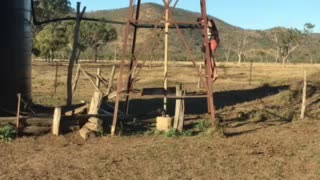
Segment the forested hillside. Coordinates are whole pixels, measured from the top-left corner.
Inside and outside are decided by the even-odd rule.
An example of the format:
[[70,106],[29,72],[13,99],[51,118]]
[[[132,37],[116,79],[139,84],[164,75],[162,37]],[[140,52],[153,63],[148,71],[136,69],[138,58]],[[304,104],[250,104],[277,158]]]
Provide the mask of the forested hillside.
[[[233,26],[219,19],[209,16],[215,20],[221,36],[221,45],[217,53],[217,57],[218,61],[245,61],[280,62],[319,62],[320,52],[316,51],[320,44],[320,35],[312,32],[313,26],[306,26],[305,31],[294,29],[288,29],[277,27],[267,30],[248,30]],[[140,59],[151,59],[160,60],[163,56],[163,29],[139,29],[138,33],[137,50]],[[105,43],[97,56],[93,47],[87,47],[81,54],[82,59],[114,59],[115,55],[119,60],[122,46],[124,25],[110,25],[116,29],[117,35],[116,40],[111,40]],[[176,32],[176,29],[171,29],[169,33],[169,57],[171,60],[182,61],[189,60],[190,58],[181,39]],[[200,60],[204,57],[200,49],[203,43],[202,31],[198,29],[184,29],[183,32],[185,39],[192,48],[193,54],[195,59]],[[155,20],[160,22],[163,18],[164,6],[153,3],[142,3],[140,19],[145,20]],[[85,15],[89,17],[101,18],[120,21],[126,21],[128,12],[128,8],[120,8],[122,9],[107,10],[90,12]],[[195,22],[197,18],[201,14],[181,9],[175,9],[173,12],[173,20],[187,22]],[[68,52],[64,48],[57,50],[56,58],[62,55],[67,56]],[[152,43],[143,49],[144,43],[152,37]],[[90,26],[84,26],[86,28],[90,30]]]

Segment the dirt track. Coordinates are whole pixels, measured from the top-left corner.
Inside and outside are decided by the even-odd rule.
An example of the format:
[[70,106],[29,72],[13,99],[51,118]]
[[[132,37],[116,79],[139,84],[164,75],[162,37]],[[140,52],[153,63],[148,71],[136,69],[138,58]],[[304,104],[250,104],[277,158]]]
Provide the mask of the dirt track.
[[160,136],[116,137],[108,137],[98,138],[85,142],[79,139],[77,134],[70,134],[64,137],[53,137],[49,135],[36,138],[23,138],[11,143],[0,143],[0,160],[2,164],[0,171],[0,179],[109,179],[238,179],[320,179],[320,173],[320,122],[295,122],[279,126],[270,126],[251,133],[229,138],[223,138],[218,136],[167,138]]

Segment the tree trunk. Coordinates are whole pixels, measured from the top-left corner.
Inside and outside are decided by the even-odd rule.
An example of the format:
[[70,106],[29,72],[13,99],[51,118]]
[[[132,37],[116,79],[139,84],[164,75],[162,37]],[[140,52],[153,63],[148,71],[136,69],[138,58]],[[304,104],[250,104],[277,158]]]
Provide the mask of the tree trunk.
[[67,86],[67,103],[66,101],[67,106],[70,106],[72,103],[72,79],[73,67],[75,62],[77,58],[78,45],[80,34],[80,27],[81,19],[85,11],[86,7],[85,6],[80,14],[80,2],[78,2],[77,5],[77,16],[76,23],[74,31],[74,35],[73,48],[69,63],[68,67]]
[[269,56],[265,55],[265,62],[269,63],[268,62],[268,57]]
[[76,64],[80,63],[79,62],[79,60],[81,52],[80,50],[77,51],[76,60]]
[[226,63],[227,62],[229,62],[230,57],[230,53],[231,49],[229,48],[227,48],[227,52],[225,52]]
[[52,63],[53,61],[53,53],[51,48],[49,52],[50,56],[49,63]]
[[98,57],[98,47],[94,47],[94,61],[96,64]]
[[238,53],[238,63],[239,65],[242,61],[242,52]]
[[282,58],[282,65],[285,65],[287,62],[289,57],[294,50],[296,50],[296,48],[300,45],[297,45],[293,47],[289,50],[288,49],[287,55]]
[[275,62],[278,63],[279,59],[280,52],[280,48],[278,46],[276,50],[276,55]]

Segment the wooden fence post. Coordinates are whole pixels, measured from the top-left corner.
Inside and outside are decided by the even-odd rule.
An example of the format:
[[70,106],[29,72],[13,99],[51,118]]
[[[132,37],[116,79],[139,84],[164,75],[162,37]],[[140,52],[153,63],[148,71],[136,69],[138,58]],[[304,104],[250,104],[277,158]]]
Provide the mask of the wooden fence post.
[[19,92],[17,95],[18,100],[17,104],[17,108],[16,121],[16,128],[19,129],[20,127],[20,113],[21,99],[21,95]]
[[307,86],[307,74],[305,70],[304,73],[304,83],[302,97],[301,113],[300,118],[303,119],[304,119],[305,115],[306,106],[306,102]]
[[58,136],[59,136],[60,132],[60,128],[61,114],[62,114],[61,111],[61,107],[56,107],[54,111],[54,113],[52,125],[52,134]]
[[[181,107],[179,115],[178,128],[177,128],[179,132],[182,132],[183,131],[184,121],[185,105],[185,99],[181,99]],[[186,92],[185,90],[182,90],[182,96],[185,96]]]
[[115,64],[112,68],[111,75],[110,73],[108,84],[106,95],[109,95],[111,93],[111,89],[112,87],[115,74],[116,65],[115,67]]
[[200,88],[202,87],[201,81],[202,71],[202,64],[199,64],[199,69],[200,75],[198,79],[198,82],[197,87]]
[[99,76],[101,76],[101,69],[99,68],[97,68],[97,74],[96,81],[96,85],[99,89],[100,87],[100,80]]
[[[182,102],[181,98],[177,98],[176,100],[175,107],[175,114],[173,128],[177,129],[178,128],[179,120],[180,113],[182,104],[181,102]],[[182,95],[182,85],[180,84],[178,85],[176,85],[176,95],[177,97],[181,97]]]
[[177,95],[176,101],[175,112],[174,123],[173,128],[174,128],[181,132],[183,130],[184,120],[184,113],[185,107],[184,100],[185,92],[182,84],[176,86],[176,97]]

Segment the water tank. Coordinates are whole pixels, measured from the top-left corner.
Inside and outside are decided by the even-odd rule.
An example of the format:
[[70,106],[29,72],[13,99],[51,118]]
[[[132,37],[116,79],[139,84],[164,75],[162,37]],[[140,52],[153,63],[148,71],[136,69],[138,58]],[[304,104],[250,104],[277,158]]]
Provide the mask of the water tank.
[[2,0],[0,8],[1,21],[0,36],[0,59],[1,63],[0,68],[0,108],[4,108],[10,110],[16,109],[17,101],[17,93],[21,93],[22,97],[25,101],[31,101],[31,71],[32,43],[31,20],[31,0]]

